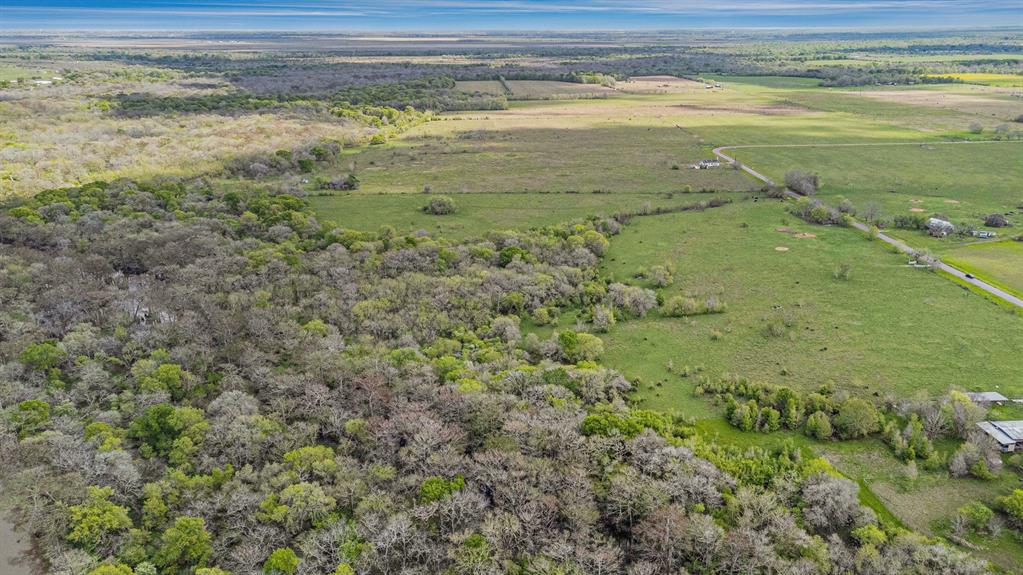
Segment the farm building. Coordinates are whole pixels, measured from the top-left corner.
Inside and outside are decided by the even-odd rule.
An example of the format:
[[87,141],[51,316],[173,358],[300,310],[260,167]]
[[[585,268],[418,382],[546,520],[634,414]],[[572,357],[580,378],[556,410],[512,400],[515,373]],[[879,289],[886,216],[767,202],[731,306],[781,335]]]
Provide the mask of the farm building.
[[1013,452],[1017,450],[1023,450],[1023,420],[1015,421],[988,421],[980,422],[976,425],[998,443],[999,447],[1002,452]]
[[967,392],[966,395],[975,403],[982,406],[989,406],[993,404],[997,405],[1001,405],[1009,399],[998,392]]
[[955,232],[955,227],[951,222],[931,217],[926,222],[926,227],[931,235],[937,237],[945,237],[950,234]]

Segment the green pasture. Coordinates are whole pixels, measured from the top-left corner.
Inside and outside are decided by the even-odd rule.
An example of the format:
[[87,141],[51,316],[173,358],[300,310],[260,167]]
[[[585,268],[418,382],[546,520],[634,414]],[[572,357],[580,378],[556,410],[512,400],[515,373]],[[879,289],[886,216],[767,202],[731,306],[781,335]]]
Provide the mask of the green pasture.
[[458,209],[454,214],[437,216],[425,213],[421,209],[432,196],[423,194],[369,194],[356,192],[348,194],[314,196],[309,199],[320,220],[333,222],[343,227],[364,230],[375,230],[384,225],[390,225],[404,233],[425,230],[436,236],[457,239],[482,235],[491,230],[522,229],[551,225],[588,216],[609,216],[622,211],[636,211],[648,207],[668,207],[709,200],[714,196],[706,194],[621,194],[565,193],[465,193],[452,196]]
[[[605,336],[607,363],[642,381],[639,399],[649,408],[687,410],[692,385],[678,382],[666,369],[670,361],[677,370],[687,366],[712,376],[731,373],[811,391],[823,384],[865,395],[905,397],[920,393],[939,396],[955,383],[971,389],[1000,384],[1004,392],[1023,393],[1023,337],[1023,319],[927,271],[908,267],[905,256],[895,255],[851,229],[807,225],[785,213],[780,203],[745,202],[703,212],[644,217],[636,221],[612,241],[603,272],[616,281],[644,283],[631,278],[641,269],[668,262],[677,268],[675,286],[661,290],[664,297],[683,294],[698,298],[714,297],[728,305],[726,313],[686,319],[651,317],[622,323]],[[844,263],[852,267],[850,280],[835,279],[834,271]],[[800,238],[780,227],[818,236]],[[770,335],[772,323],[780,334]]]

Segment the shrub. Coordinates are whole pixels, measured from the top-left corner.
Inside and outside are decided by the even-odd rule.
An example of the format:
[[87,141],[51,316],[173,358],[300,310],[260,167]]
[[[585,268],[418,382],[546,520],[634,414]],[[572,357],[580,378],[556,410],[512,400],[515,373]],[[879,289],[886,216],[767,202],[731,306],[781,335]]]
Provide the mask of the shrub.
[[851,533],[852,537],[858,542],[860,546],[865,546],[870,545],[876,547],[884,544],[887,540],[887,536],[885,532],[876,525],[872,523],[855,529]]
[[851,265],[847,263],[842,263],[839,267],[834,270],[833,275],[835,279],[847,281],[851,278]]
[[427,205],[423,209],[424,212],[434,215],[448,215],[454,213],[457,209],[454,201],[451,197],[442,195],[431,198]]
[[859,398],[848,398],[839,407],[838,414],[834,417],[833,422],[838,435],[844,439],[864,437],[877,431],[879,427],[879,415],[876,409],[871,403]]
[[818,191],[819,185],[819,178],[817,174],[795,170],[785,173],[785,184],[788,188],[797,193],[804,196],[809,196],[813,195]]
[[959,508],[957,512],[966,522],[969,527],[975,531],[988,531],[994,516],[993,511],[983,504],[979,502],[971,502]]
[[661,265],[656,265],[651,267],[647,275],[651,282],[656,287],[664,287],[672,285],[674,281],[673,274],[669,266]]
[[808,435],[817,439],[826,439],[832,437],[833,431],[830,419],[827,414],[822,411],[816,411],[807,418],[805,430]]
[[1023,526],[1023,489],[1014,489],[1010,495],[1001,497],[997,500],[999,506],[1009,517],[1012,522],[1018,526]]
[[1006,217],[1003,214],[994,213],[985,217],[984,222],[986,226],[1000,228],[1009,226],[1010,224]]

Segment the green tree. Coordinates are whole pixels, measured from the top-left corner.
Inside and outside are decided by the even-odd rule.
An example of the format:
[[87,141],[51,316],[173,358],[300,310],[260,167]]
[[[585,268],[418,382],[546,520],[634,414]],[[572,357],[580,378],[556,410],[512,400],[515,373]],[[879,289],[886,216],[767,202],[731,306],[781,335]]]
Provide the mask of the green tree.
[[852,537],[862,546],[870,545],[876,547],[884,544],[887,540],[887,536],[885,532],[876,525],[872,523],[855,529],[851,533]]
[[272,552],[264,564],[263,571],[264,575],[293,575],[297,569],[300,561],[295,552],[290,548],[278,548]]
[[57,366],[64,360],[66,353],[53,342],[48,341],[36,344],[32,344],[26,347],[19,357],[21,362],[37,370],[43,371],[47,371]]
[[11,415],[11,420],[18,432],[19,437],[22,438],[32,435],[44,429],[50,420],[50,405],[40,400],[27,400],[18,404]]
[[460,474],[454,478],[449,480],[436,476],[430,477],[425,480],[420,487],[419,502],[425,504],[445,499],[457,491],[461,490],[464,486],[464,479]]
[[331,478],[336,472],[338,468],[333,450],[327,446],[317,445],[302,447],[285,453],[284,460],[291,468],[303,478],[307,479],[313,477],[324,479]]
[[288,486],[279,493],[271,493],[261,504],[261,518],[284,524],[289,531],[298,532],[311,522],[314,524],[318,521],[328,516],[336,506],[336,500],[325,493],[320,485],[315,483],[301,482]]
[[134,526],[128,514],[128,509],[109,501],[113,493],[113,489],[109,487],[89,486],[87,490],[87,499],[82,504],[71,506],[69,510],[71,522],[71,529],[66,538],[71,542],[87,549],[92,550],[106,543],[111,536],[118,532],[126,530]]
[[129,436],[141,441],[140,453],[145,457],[151,457],[155,455],[168,456],[175,450],[174,458],[178,463],[193,451],[204,438],[208,425],[201,409],[186,407],[176,407],[166,404],[158,404],[150,407],[129,425]]
[[161,537],[159,547],[156,554],[156,563],[161,567],[165,573],[172,574],[184,572],[193,567],[203,567],[212,552],[211,538],[206,529],[205,522],[203,518],[183,516],[176,518],[172,526],[165,530]]
[[88,575],[135,575],[135,574],[130,566],[117,562],[119,563],[105,563],[98,566],[89,572]]
[[879,430],[879,415],[875,407],[867,401],[856,397],[847,399],[839,406],[838,413],[833,420],[834,427],[840,437],[846,439],[864,437]]
[[822,411],[816,411],[807,418],[805,430],[808,435],[817,439],[826,439],[831,437],[833,433],[831,422],[827,414]]
[[573,363],[581,361],[596,361],[604,352],[603,341],[598,337],[588,333],[581,332],[565,331],[558,334],[558,342],[561,349],[567,360]]

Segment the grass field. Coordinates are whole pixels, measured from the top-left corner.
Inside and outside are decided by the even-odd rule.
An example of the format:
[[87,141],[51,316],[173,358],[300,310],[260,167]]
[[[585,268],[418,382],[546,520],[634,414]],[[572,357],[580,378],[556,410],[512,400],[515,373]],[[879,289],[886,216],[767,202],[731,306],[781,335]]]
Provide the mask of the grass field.
[[[786,215],[780,203],[746,202],[706,211],[638,218],[613,240],[602,273],[616,280],[644,284],[631,278],[638,269],[667,262],[676,265],[676,285],[660,290],[665,297],[678,293],[699,297],[716,296],[728,305],[724,314],[681,319],[656,317],[622,322],[602,336],[607,350],[603,361],[639,382],[635,397],[641,406],[693,416],[700,432],[737,445],[776,445],[787,438],[826,456],[845,474],[871,488],[861,496],[874,497],[899,519],[914,529],[939,536],[946,533],[948,519],[967,501],[992,501],[1019,483],[1014,473],[1004,472],[996,481],[950,480],[945,471],[909,471],[879,439],[844,442],[818,442],[793,433],[744,433],[728,425],[708,398],[693,395],[694,374],[685,379],[666,370],[670,360],[677,369],[687,366],[712,377],[728,372],[811,391],[825,383],[858,395],[905,397],[943,394],[954,385],[975,389],[998,383],[1003,393],[1023,396],[1023,337],[1023,319],[929,272],[907,267],[905,257],[890,253],[853,230],[806,225]],[[1020,569],[1023,545],[1006,537],[981,541],[981,554],[1013,573]],[[844,262],[852,266],[851,280],[837,280],[832,272]],[[781,337],[767,335],[767,325],[773,322],[789,323]],[[939,445],[939,449],[951,453],[955,444]],[[810,232],[817,237],[796,237],[795,232]]]
[[[1023,337],[1023,320],[931,273],[907,267],[905,257],[889,253],[850,229],[809,227],[785,214],[782,205],[747,202],[709,211],[642,218],[613,241],[603,268],[609,277],[626,282],[641,268],[668,262],[677,266],[676,285],[663,291],[665,298],[677,293],[700,298],[716,297],[729,307],[724,314],[683,319],[653,317],[621,324],[605,338],[608,363],[650,384],[670,379],[665,365],[701,366],[708,375],[731,373],[810,390],[826,382],[858,394],[907,396],[922,392],[934,395],[943,394],[954,381],[969,387],[1001,382],[1005,393],[1023,393]],[[641,396],[647,406],[663,409],[684,409],[688,384],[653,389]],[[832,272],[844,262],[853,268],[850,280],[836,280]],[[767,335],[771,323],[789,324],[781,336]],[[817,234],[811,239],[776,230],[780,227]]]
[[385,146],[372,147],[346,159],[346,168],[357,168],[364,193],[419,193],[427,184],[435,193],[455,193],[605,191],[616,193],[660,193],[678,191],[684,188],[747,191],[757,186],[740,172],[729,170],[687,170],[683,167],[709,155],[700,137],[674,126],[667,115],[672,110],[655,99],[632,108],[628,104],[636,97],[612,99],[517,103],[510,110],[449,116],[414,129],[408,135]]
[[998,242],[978,244],[960,247],[942,255],[944,261],[984,279],[1005,290],[1023,298],[1023,242],[1007,240]]
[[40,70],[33,69],[29,69],[17,66],[2,64],[0,67],[0,81],[5,81],[27,79],[42,75],[47,73]]
[[465,193],[454,196],[457,207],[456,214],[442,216],[428,215],[421,210],[431,196],[422,194],[376,194],[353,193],[333,196],[314,196],[310,198],[312,206],[322,220],[333,222],[343,227],[374,231],[382,225],[392,225],[400,232],[423,230],[445,237],[455,239],[482,235],[490,230],[521,229],[545,226],[593,215],[611,215],[620,211],[634,211],[645,206],[657,207],[681,205],[710,199],[713,195],[701,194],[639,194],[499,193],[495,194]]
[[1008,211],[1023,203],[1023,189],[1018,185],[1023,179],[1023,142],[1000,142],[988,144],[921,145],[793,148],[754,148],[733,150],[733,156],[777,181],[783,181],[786,171],[797,169],[819,173],[821,180],[821,197],[830,200],[842,195],[861,208],[870,202],[877,202],[887,214],[902,214],[914,209],[947,214],[954,222],[973,217],[979,226],[981,217],[995,211]]

